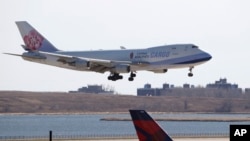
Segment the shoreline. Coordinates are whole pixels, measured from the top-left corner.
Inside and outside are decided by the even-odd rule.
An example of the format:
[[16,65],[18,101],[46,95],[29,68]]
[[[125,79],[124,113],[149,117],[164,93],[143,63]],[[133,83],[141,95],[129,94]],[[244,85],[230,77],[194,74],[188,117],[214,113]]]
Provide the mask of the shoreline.
[[[188,121],[189,123],[189,121],[206,122],[246,122],[250,121],[250,118],[156,118],[153,120],[160,121],[184,121],[182,122]],[[101,118],[100,121],[131,121],[131,119],[127,118]]]
[[[221,117],[175,117],[171,117],[155,118],[156,121],[180,121],[187,122],[191,121],[204,122],[249,122],[250,120],[250,115],[249,113],[213,113],[207,112],[209,113],[185,112],[150,112],[150,114],[177,114],[175,115],[182,114],[219,114],[217,115],[224,114],[232,115],[237,114],[248,114],[249,116],[245,117],[225,117],[227,116]],[[8,116],[29,115],[108,115],[125,114],[129,115],[129,112],[83,112],[81,113],[0,113],[0,116]],[[131,121],[131,118],[127,118],[111,117],[105,117],[98,119],[101,121]]]
[[[74,112],[76,113],[72,112],[57,112],[59,113],[53,112],[55,113],[0,113],[0,115],[104,115],[109,114],[107,115],[116,114],[129,114],[129,112]],[[250,119],[250,113],[246,112],[232,112],[228,113],[222,112],[148,112],[151,114],[210,114],[227,115],[240,114],[244,114],[242,115],[247,114],[245,115],[249,114],[249,121]],[[161,120],[160,118],[159,120]]]

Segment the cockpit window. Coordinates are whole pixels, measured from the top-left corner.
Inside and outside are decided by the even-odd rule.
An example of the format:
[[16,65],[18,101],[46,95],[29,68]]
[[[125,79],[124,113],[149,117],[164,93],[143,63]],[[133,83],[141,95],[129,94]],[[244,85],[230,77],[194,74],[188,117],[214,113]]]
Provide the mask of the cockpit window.
[[192,48],[198,48],[198,46],[193,45]]

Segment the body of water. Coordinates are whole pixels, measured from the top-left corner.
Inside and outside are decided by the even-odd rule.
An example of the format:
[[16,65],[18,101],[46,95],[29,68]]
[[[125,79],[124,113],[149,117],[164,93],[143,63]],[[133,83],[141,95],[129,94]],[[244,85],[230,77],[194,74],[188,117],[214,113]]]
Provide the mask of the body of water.
[[[107,118],[111,117],[120,118],[130,118],[130,114],[84,114],[80,115],[0,115],[0,136],[44,136],[48,135],[50,130],[52,130],[54,135],[118,135],[131,135],[136,134],[134,127],[131,121],[100,121],[101,118]],[[250,122],[200,122],[192,121],[194,122],[186,121],[159,121],[158,123],[170,134],[229,134],[229,128],[230,124],[250,124]],[[152,118],[177,117],[228,117],[250,117],[250,114],[190,114],[183,113],[185,114],[152,114]]]

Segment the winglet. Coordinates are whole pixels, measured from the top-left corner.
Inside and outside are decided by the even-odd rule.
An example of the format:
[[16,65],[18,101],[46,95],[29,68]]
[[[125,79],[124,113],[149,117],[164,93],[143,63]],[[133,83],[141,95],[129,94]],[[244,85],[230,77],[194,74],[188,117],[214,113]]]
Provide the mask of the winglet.
[[34,28],[28,23],[25,21],[17,21],[16,23],[20,32],[21,35],[24,41],[25,45],[22,45],[23,48],[28,51],[38,51],[51,52],[58,51],[58,49],[56,48],[45,38]]
[[130,113],[133,121],[134,126],[136,130],[137,135],[139,139],[139,141],[173,141],[169,135],[156,123],[146,111],[142,110],[129,110]]

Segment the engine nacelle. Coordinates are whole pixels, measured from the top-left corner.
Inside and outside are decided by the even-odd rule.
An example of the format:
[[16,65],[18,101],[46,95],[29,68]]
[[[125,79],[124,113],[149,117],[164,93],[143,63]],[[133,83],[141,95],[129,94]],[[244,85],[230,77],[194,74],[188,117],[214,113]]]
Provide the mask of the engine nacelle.
[[121,64],[117,65],[113,68],[111,70],[112,72],[119,73],[129,73],[130,71],[130,65],[124,64]]
[[90,67],[90,62],[89,61],[81,60],[76,60],[76,61],[69,64],[72,66],[74,66],[79,69],[86,69]]
[[165,69],[161,69],[163,70],[151,70],[155,73],[165,73],[169,70]]

